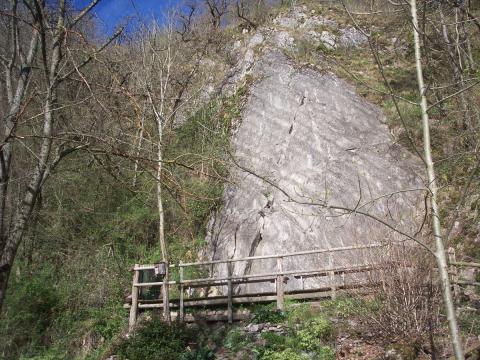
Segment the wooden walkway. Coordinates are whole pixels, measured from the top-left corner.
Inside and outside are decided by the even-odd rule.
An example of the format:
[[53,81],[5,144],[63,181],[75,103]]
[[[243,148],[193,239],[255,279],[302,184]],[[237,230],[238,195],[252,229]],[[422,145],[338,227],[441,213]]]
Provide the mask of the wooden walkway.
[[[235,309],[235,305],[276,302],[278,310],[284,310],[285,299],[304,300],[316,300],[324,298],[335,298],[338,292],[345,292],[372,286],[372,271],[381,269],[380,265],[365,261],[374,257],[360,257],[361,252],[383,248],[385,244],[364,245],[312,250],[289,253],[197,262],[173,264],[169,265],[169,291],[171,295],[169,305],[172,317],[187,322],[194,321],[199,317],[212,321],[229,321],[244,320],[248,318],[248,310]],[[163,309],[163,303],[161,299],[162,287],[167,283],[152,276],[157,265],[140,265],[136,264],[133,269],[132,295],[130,301],[123,306],[130,309],[129,326],[131,330],[135,326],[139,311],[150,309]],[[454,252],[452,248],[448,249],[450,271],[455,297],[460,298],[460,286],[480,286],[479,282],[462,280],[457,267],[473,267],[480,268],[480,264],[456,261]],[[276,261],[276,271],[234,275],[232,269],[234,263],[250,263],[262,260]],[[325,267],[307,269],[303,268],[307,261],[297,261],[293,263],[300,268],[285,270],[285,259],[299,257],[307,258],[320,255],[329,265]],[[345,266],[335,266],[334,255],[351,251],[356,251],[358,260],[363,260],[361,264]],[[226,274],[222,276],[211,276],[213,266],[226,265]],[[270,287],[274,290],[248,291],[248,285],[262,284],[270,284],[262,289]],[[195,314],[188,313],[189,308],[196,309]],[[295,280],[297,285],[289,287],[287,285]],[[210,289],[217,289],[216,293],[209,293]],[[304,286],[305,281],[309,281],[310,286]],[[370,272],[370,277],[364,276]]]

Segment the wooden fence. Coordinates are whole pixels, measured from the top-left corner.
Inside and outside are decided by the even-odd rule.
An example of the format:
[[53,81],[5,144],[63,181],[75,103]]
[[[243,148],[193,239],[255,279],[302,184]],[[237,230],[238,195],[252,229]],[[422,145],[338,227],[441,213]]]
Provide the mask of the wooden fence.
[[[277,307],[281,311],[284,307],[285,298],[294,299],[316,299],[324,297],[330,297],[335,298],[337,291],[343,291],[368,285],[367,282],[349,283],[345,282],[345,276],[349,274],[356,274],[368,272],[374,270],[374,265],[364,261],[362,264],[346,266],[334,266],[333,253],[373,249],[383,247],[383,244],[362,245],[302,251],[291,253],[255,256],[240,258],[173,264],[169,265],[169,273],[177,272],[178,280],[168,280],[169,289],[176,288],[178,296],[170,299],[170,309],[178,310],[175,314],[182,322],[185,317],[185,308],[190,307],[198,307],[227,306],[226,320],[230,322],[234,321],[234,304],[270,302],[276,301]],[[134,273],[132,287],[131,303],[124,306],[130,309],[129,325],[132,329],[136,322],[139,309],[163,308],[163,303],[158,299],[141,299],[141,289],[150,288],[161,289],[165,281],[153,281],[141,282],[141,276],[142,272],[155,270],[155,265],[140,265],[136,264],[133,269]],[[232,264],[239,262],[250,262],[268,259],[276,259],[276,271],[239,275],[232,274]],[[284,259],[302,256],[315,256],[323,253],[328,261],[328,266],[319,268],[284,270]],[[226,264],[226,275],[214,277],[204,277],[186,278],[184,270],[188,268],[211,267]],[[258,292],[234,294],[234,287],[239,285],[265,283],[274,283],[275,292]],[[306,289],[286,289],[286,284],[292,277],[303,282],[307,278],[324,278],[326,284]],[[192,289],[205,288],[222,287],[227,292],[220,295],[208,296],[208,294],[192,293]],[[337,281],[338,276],[341,281]]]
[[[234,310],[234,304],[245,304],[269,302],[276,302],[278,309],[283,310],[285,298],[303,300],[329,297],[334,299],[338,291],[345,291],[370,285],[371,282],[346,283],[345,276],[349,274],[357,274],[369,272],[379,268],[374,264],[366,262],[358,265],[340,266],[334,266],[333,253],[381,248],[385,244],[371,244],[325,249],[309,250],[291,253],[255,256],[240,258],[173,264],[169,265],[170,274],[176,271],[177,279],[168,281],[169,289],[174,289],[173,296],[170,300],[170,308],[181,321],[186,319],[185,308],[226,307],[226,314],[221,316],[217,310],[213,315],[211,319],[232,321],[243,318],[245,314]],[[165,281],[141,281],[142,273],[154,270],[156,265],[140,265],[136,264],[133,269],[133,276],[131,302],[124,305],[130,309],[129,325],[132,329],[136,322],[139,310],[146,309],[163,308],[163,302],[156,296],[152,299],[142,299],[141,294],[142,289],[157,289],[156,295],[160,294]],[[449,270],[455,298],[459,302],[461,286],[480,286],[480,282],[462,279],[460,268],[480,268],[480,263],[457,261],[454,249],[448,248]],[[232,263],[249,262],[269,259],[276,259],[276,271],[238,275],[232,274]],[[313,256],[323,254],[328,261],[328,266],[311,269],[303,269],[284,270],[284,259],[302,256]],[[186,269],[190,268],[209,267],[217,266],[226,263],[226,275],[204,277],[201,272],[185,277]],[[308,278],[325,278],[324,284],[308,289],[303,288],[286,289],[286,285],[291,278],[303,281]],[[234,293],[234,286],[273,282],[275,291],[249,292]],[[213,287],[221,287],[225,290],[222,294],[210,295],[194,289],[204,289]],[[340,276],[340,282],[336,281]]]
[[448,250],[449,270],[453,287],[454,297],[458,303],[460,299],[460,286],[480,286],[480,282],[462,279],[459,268],[480,268],[480,263],[459,261],[456,260],[456,256],[454,248],[450,247]]

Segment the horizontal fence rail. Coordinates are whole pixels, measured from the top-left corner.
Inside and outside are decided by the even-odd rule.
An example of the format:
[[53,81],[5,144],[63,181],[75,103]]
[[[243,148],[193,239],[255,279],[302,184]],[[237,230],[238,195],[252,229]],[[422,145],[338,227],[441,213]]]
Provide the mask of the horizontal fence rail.
[[463,286],[480,286],[480,282],[470,280],[462,279],[461,277],[461,273],[458,268],[480,268],[480,263],[459,261],[456,260],[456,256],[454,248],[450,247],[448,250],[449,268],[449,273],[451,277],[451,282],[453,286],[454,297],[457,304],[460,300],[461,296],[461,292],[460,288],[463,284]]
[[[183,263],[173,264],[168,265],[170,268],[185,267],[197,266],[214,265],[226,263],[230,263],[255,260],[272,259],[283,257],[282,258],[306,255],[310,255],[324,253],[331,253],[335,252],[352,250],[363,249],[377,248],[387,246],[384,244],[370,244],[368,245],[361,245],[355,246],[341,247],[326,249],[309,250],[305,251],[272,255],[264,255],[230,259],[216,260],[200,262]],[[135,265],[133,270],[153,270],[156,265],[150,264],[148,265]]]

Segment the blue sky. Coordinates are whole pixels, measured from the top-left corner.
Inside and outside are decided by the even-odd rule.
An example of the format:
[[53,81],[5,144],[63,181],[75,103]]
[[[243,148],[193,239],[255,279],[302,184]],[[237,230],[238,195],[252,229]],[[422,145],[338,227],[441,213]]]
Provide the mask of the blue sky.
[[[167,8],[175,5],[181,2],[180,0],[101,0],[94,9],[94,12],[99,19],[102,25],[101,29],[104,33],[106,35],[113,33],[118,25],[123,25],[128,21],[131,27],[135,23],[135,19],[149,20],[153,17],[160,19]],[[87,5],[91,0],[73,0],[73,4],[75,8],[80,9]]]

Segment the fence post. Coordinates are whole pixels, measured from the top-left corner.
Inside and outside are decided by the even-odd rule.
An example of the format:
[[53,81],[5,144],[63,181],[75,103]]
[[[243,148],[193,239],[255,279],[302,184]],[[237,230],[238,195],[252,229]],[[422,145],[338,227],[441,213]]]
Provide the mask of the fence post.
[[[334,271],[330,271],[328,272],[330,285],[331,293],[331,299],[334,300],[336,299],[336,288],[335,277],[335,273]],[[329,268],[332,269],[333,269],[334,265],[333,264],[333,255],[330,251],[329,256]]]
[[180,261],[179,266],[179,280],[180,286],[179,313],[179,318],[180,322],[184,322],[184,286],[183,282],[184,278],[184,268],[182,265],[182,261]]
[[163,281],[162,291],[163,299],[163,312],[164,320],[168,323],[172,322],[171,321],[170,306],[169,285],[169,263],[165,261],[165,275]]
[[278,256],[277,261],[277,273],[278,273],[276,281],[277,301],[277,310],[283,311],[284,309],[284,285],[283,264],[283,258]]
[[232,274],[232,263],[228,261],[227,266],[227,279],[228,277],[227,284],[227,290],[228,306],[227,311],[228,323],[232,323],[233,321],[233,314],[232,293],[233,292],[232,285],[232,278],[231,280]]
[[454,263],[456,262],[455,250],[453,247],[449,247],[448,249],[449,271],[451,276],[453,288],[454,298],[456,303],[458,303],[460,299],[459,293],[460,291],[458,283],[458,271],[457,267]]
[[135,325],[137,317],[138,305],[138,295],[139,291],[137,286],[135,285],[138,283],[139,279],[139,275],[140,271],[138,269],[137,271],[138,264],[134,264],[134,273],[132,285],[132,301],[130,310],[129,323],[129,331],[132,331]]

